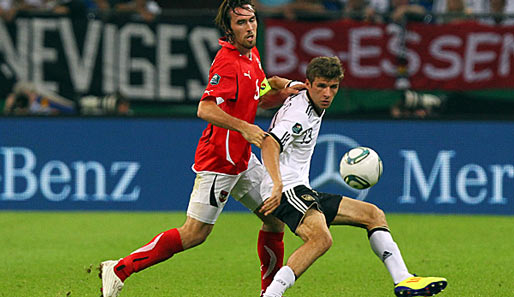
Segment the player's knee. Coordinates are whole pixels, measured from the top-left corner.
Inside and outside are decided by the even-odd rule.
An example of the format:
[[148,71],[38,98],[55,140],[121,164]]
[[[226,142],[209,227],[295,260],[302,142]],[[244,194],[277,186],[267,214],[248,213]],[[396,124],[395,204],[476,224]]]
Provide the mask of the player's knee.
[[370,212],[369,210],[370,216],[369,214],[370,219],[368,225],[368,229],[373,228],[379,226],[387,226],[386,216],[385,215],[384,211],[377,206],[373,204],[370,204]]
[[200,231],[201,232],[187,232],[182,235],[182,240],[184,248],[191,248],[199,245],[203,243],[207,238],[209,234],[208,232],[204,232]]
[[284,230],[284,223],[274,217],[269,216],[267,217],[271,217],[264,220],[263,221],[262,230],[268,232],[276,232],[276,233],[285,231]]
[[322,232],[322,233],[317,236],[316,236],[315,240],[319,249],[321,253],[324,253],[330,249],[333,243],[333,240],[331,235],[330,232]]
[[191,248],[201,244],[206,240],[212,229],[211,225],[194,222],[188,221],[183,226],[178,228],[181,238],[184,249]]
[[313,235],[314,236],[309,236],[306,238],[304,238],[305,244],[308,244],[312,250],[313,249],[320,257],[322,255],[330,249],[333,243],[332,237],[331,236],[329,232],[320,232]]

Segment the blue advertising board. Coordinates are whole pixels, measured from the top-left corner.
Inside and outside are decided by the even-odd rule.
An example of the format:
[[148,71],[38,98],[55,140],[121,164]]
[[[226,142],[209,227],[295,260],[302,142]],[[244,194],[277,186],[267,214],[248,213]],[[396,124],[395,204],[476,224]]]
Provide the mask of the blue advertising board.
[[[186,210],[195,175],[191,168],[198,139],[206,123],[197,119],[99,118],[0,118],[0,209],[59,210]],[[327,119],[323,123],[311,167],[311,186],[320,191],[337,193],[371,202],[390,212],[514,214],[514,122],[446,121],[348,121]],[[377,151],[383,160],[384,172],[378,184],[367,190],[360,191],[346,187],[338,172],[340,158],[348,149],[360,145],[370,147]],[[227,204],[227,210],[245,210],[236,201]],[[261,118],[256,123],[266,129],[269,120]]]

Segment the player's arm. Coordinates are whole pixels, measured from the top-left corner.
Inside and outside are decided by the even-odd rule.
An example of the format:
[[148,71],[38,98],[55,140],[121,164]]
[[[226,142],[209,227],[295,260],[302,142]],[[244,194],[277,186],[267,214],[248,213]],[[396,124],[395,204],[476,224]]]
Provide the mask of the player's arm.
[[304,83],[289,80],[278,76],[274,76],[268,79],[267,78],[268,87],[264,92],[260,97],[259,107],[265,109],[270,109],[281,105],[287,97],[298,93],[298,92],[306,87]]
[[283,185],[280,170],[279,153],[280,155],[280,146],[276,139],[271,136],[269,136],[264,139],[261,149],[263,163],[271,178],[273,183],[273,186],[271,196],[266,200],[262,206],[259,211],[265,215],[272,213],[280,204],[281,199],[282,195]]
[[258,126],[232,116],[221,109],[213,99],[207,98],[201,101],[200,101],[197,112],[197,116],[202,119],[216,126],[223,128],[240,132],[245,139],[250,143],[255,145],[261,147],[262,142],[265,137],[266,133]]

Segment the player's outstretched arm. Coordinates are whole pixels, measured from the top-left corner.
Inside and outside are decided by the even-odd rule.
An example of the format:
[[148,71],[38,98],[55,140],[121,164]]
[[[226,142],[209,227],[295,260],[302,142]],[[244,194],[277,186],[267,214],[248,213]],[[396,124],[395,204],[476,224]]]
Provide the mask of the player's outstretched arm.
[[258,126],[232,116],[224,111],[212,100],[206,100],[200,101],[197,112],[197,116],[202,119],[216,126],[223,128],[240,132],[245,139],[250,143],[255,145],[261,147],[262,142],[266,135],[266,133]]
[[267,93],[260,97],[259,107],[265,109],[269,109],[274,108],[281,105],[287,97],[296,94],[301,90],[306,88],[305,84],[297,82],[294,84],[289,84],[293,81],[287,79],[276,76],[274,76],[270,78],[269,77],[268,81],[271,88]]
[[263,162],[267,170],[270,175],[273,182],[273,187],[271,196],[266,200],[260,210],[264,215],[268,215],[274,211],[280,204],[282,193],[283,186],[282,181],[280,170],[279,153],[280,155],[280,147],[276,140],[272,136],[267,136],[264,140],[262,144],[262,156]]

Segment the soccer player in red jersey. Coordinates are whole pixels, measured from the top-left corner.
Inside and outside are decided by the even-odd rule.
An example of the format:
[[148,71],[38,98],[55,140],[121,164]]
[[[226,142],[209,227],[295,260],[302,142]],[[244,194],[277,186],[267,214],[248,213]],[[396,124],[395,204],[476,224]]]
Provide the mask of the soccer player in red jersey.
[[126,279],[132,274],[170,258],[177,253],[201,244],[208,237],[230,194],[263,220],[263,225],[258,237],[258,253],[261,260],[261,288],[263,292],[271,282],[275,273],[282,266],[284,250],[283,241],[283,223],[271,216],[265,216],[257,210],[264,203],[260,193],[260,185],[265,169],[251,151],[251,144],[260,146],[266,134],[259,126],[253,124],[258,106],[269,107],[279,104],[288,96],[296,93],[305,86],[301,83],[289,88],[290,80],[278,77],[267,79],[261,65],[259,52],[256,47],[257,21],[251,0],[224,0],[217,12],[216,23],[227,35],[219,41],[221,46],[210,69],[209,81],[198,107],[198,116],[209,123],[203,132],[197,147],[193,169],[197,175],[190,199],[185,223],[180,227],[163,232],[154,237],[150,242],[119,261],[107,261],[100,263],[103,296],[118,296]]

